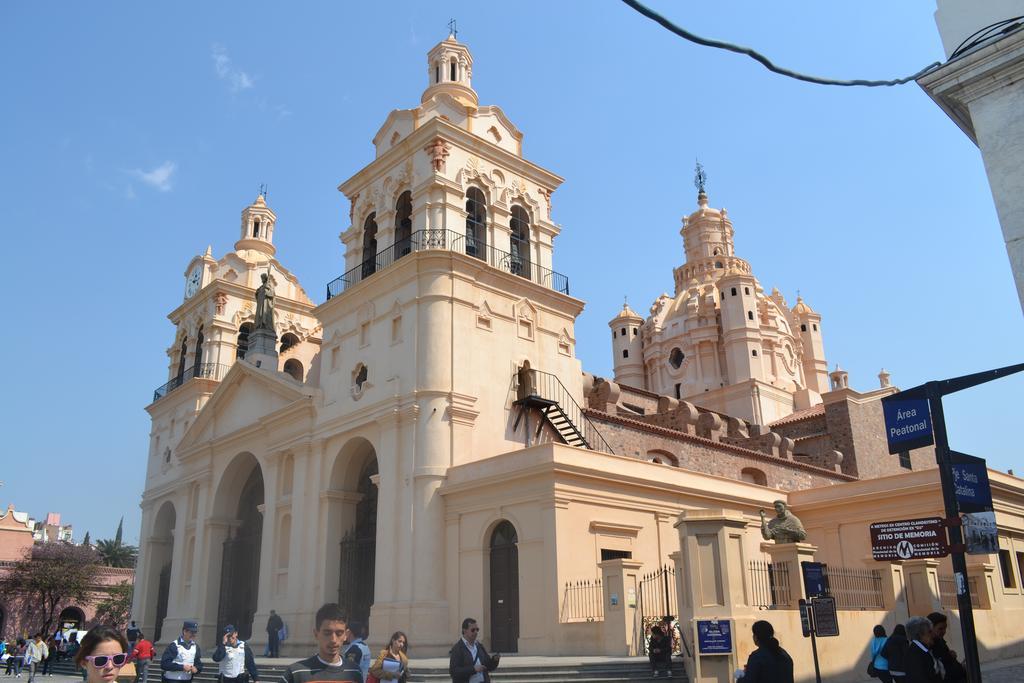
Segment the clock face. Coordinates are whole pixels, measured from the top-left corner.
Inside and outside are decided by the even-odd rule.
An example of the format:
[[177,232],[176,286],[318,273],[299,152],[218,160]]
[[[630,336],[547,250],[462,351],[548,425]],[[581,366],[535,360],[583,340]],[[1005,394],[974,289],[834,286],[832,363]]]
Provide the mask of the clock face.
[[198,264],[188,275],[186,279],[185,296],[186,298],[190,298],[199,290],[202,276],[202,268]]

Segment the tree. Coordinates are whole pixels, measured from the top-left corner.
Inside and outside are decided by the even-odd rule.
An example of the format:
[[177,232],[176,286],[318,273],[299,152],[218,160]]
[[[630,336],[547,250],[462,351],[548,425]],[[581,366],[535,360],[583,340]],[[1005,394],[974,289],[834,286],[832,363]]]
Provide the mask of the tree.
[[49,633],[58,615],[59,606],[70,602],[85,603],[89,601],[98,576],[97,554],[88,547],[56,542],[37,545],[26,551],[23,559],[13,563],[0,578],[0,595],[10,596],[20,601],[38,622],[43,633]]
[[90,547],[91,545],[90,534],[87,530],[81,545],[85,547]]
[[122,544],[123,528],[123,518],[122,516],[113,540],[108,539],[97,541],[96,549],[100,556],[103,564],[107,566],[121,568],[133,568],[139,551],[136,546]]
[[126,629],[130,617],[133,589],[132,584],[126,581],[106,589],[109,596],[98,604],[95,618],[97,622],[113,626],[121,632]]

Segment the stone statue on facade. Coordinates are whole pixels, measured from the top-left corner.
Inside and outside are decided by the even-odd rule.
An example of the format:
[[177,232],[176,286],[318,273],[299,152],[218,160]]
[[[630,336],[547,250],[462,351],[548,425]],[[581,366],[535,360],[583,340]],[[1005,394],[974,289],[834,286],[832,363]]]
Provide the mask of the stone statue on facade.
[[262,285],[256,289],[256,307],[254,325],[254,329],[274,330],[274,300],[275,296],[272,285],[269,281],[269,273],[261,274]]
[[799,518],[788,511],[787,504],[781,500],[775,500],[774,505],[776,512],[776,517],[768,522],[764,509],[760,510],[762,537],[766,540],[773,540],[776,544],[785,543],[795,543],[805,541],[808,536]]

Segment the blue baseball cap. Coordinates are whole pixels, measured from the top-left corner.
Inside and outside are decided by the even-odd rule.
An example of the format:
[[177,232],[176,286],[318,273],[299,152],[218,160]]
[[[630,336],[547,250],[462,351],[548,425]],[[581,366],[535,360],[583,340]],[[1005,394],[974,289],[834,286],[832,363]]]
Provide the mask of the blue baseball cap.
[[233,625],[230,625],[230,624],[225,627],[224,632],[226,634],[237,632],[237,628]]
[[183,630],[198,631],[198,624],[196,621],[186,620],[183,625]]

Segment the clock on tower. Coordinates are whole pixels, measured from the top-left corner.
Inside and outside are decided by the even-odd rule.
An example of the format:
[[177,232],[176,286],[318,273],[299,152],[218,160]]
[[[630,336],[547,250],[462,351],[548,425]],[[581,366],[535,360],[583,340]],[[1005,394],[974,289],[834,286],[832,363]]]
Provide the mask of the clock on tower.
[[202,277],[202,264],[196,264],[186,277],[185,294],[186,299],[190,298],[200,289]]

